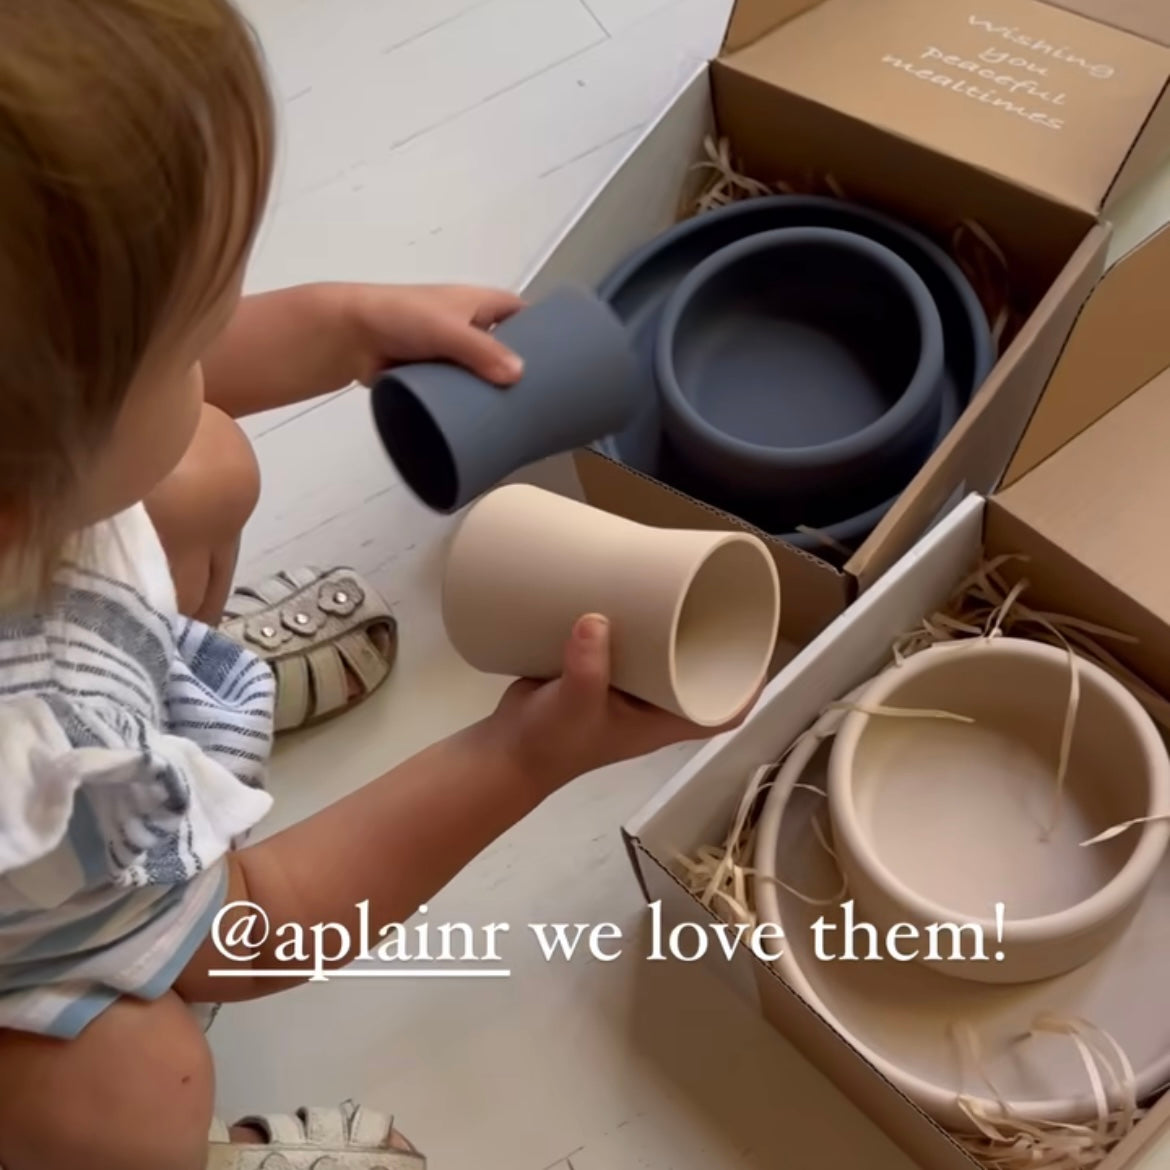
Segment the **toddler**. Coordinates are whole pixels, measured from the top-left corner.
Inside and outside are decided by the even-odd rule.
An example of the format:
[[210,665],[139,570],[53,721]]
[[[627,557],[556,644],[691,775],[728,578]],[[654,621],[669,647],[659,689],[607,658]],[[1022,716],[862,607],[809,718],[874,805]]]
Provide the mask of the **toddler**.
[[[584,614],[567,643],[559,680],[513,684],[493,713],[305,822],[257,844],[243,843],[271,806],[262,783],[276,711],[288,727],[340,710],[375,687],[392,662],[394,623],[356,578],[298,573],[231,597],[239,531],[257,500],[258,468],[235,418],[342,388],[396,361],[457,360],[504,387],[521,373],[489,329],[520,305],[509,293],[464,288],[316,285],[240,300],[241,278],[270,183],[274,120],[258,52],[229,0],[0,0],[0,1165],[6,1170],[193,1170],[209,1167],[422,1167],[423,1161],[383,1114],[347,1105],[224,1126],[212,1118],[213,1070],[197,1007],[272,994],[273,980],[211,978],[223,959],[209,940],[213,920],[232,902],[258,903],[273,923],[342,923],[356,934],[362,901],[373,923],[402,922],[502,832],[575,776],[706,732],[610,691],[606,619]],[[274,939],[254,959],[257,970],[281,966]],[[308,625],[304,653],[288,643]]]

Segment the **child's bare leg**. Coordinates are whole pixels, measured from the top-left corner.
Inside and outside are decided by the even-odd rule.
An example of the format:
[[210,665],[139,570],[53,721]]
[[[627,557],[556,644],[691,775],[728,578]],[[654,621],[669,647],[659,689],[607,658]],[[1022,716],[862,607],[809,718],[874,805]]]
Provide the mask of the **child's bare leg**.
[[[205,404],[197,434],[179,465],[146,499],[146,507],[165,550],[175,585],[179,612],[213,626],[218,626],[232,590],[242,531],[257,503],[260,490],[259,466],[248,438],[236,422],[216,407]],[[394,631],[376,625],[368,634],[384,658],[393,655]],[[363,694],[363,682],[345,662],[350,699]]]
[[182,461],[145,502],[168,558],[177,593],[180,613],[217,626],[232,586],[242,530],[256,505],[260,488],[259,468],[251,444],[237,423],[217,408],[205,404],[199,429]]
[[[214,1072],[207,1041],[196,1019],[178,996],[171,993],[152,1003],[126,999],[114,1004],[74,1040],[64,1041],[0,1029],[0,1165],[6,1170],[42,1170],[77,1167],[86,1170],[205,1170],[214,1100]],[[261,1135],[243,1126],[231,1129],[232,1142],[261,1142]],[[396,1130],[387,1144],[403,1151],[414,1147]]]
[[74,1040],[64,1041],[0,1029],[0,1164],[7,1170],[45,1170],[50,1167],[83,1167],[87,1170],[204,1170],[214,1096],[213,1066],[207,1043],[196,1019],[176,995],[170,994],[152,1003],[124,1000],[111,1006]]

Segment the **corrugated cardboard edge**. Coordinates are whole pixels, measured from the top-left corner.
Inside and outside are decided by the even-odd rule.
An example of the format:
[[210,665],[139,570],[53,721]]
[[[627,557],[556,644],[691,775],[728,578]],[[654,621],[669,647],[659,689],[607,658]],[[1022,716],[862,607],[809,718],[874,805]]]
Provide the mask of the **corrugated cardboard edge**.
[[1161,1149],[1170,1149],[1170,1093],[1157,1102],[1135,1130],[1126,1137],[1099,1166],[1097,1170],[1139,1170],[1139,1164],[1146,1170],[1158,1170],[1158,1165],[1165,1165],[1167,1160],[1161,1159],[1157,1162],[1148,1156],[1155,1154],[1155,1146]]
[[649,904],[652,900],[640,862],[641,853],[635,836],[623,826],[621,833],[623,843],[637,882],[643,897],[644,903]]
[[1164,227],[1108,270],[1083,306],[1051,378],[1002,480],[1005,490],[1170,366],[1170,226]]

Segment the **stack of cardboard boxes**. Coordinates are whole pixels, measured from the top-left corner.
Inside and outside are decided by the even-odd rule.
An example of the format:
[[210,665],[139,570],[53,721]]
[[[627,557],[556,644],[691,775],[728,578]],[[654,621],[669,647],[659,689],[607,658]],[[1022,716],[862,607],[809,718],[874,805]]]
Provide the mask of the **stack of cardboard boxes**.
[[[723,837],[753,768],[776,758],[822,709],[879,669],[895,637],[938,608],[979,560],[1002,553],[1026,554],[1031,603],[1133,635],[1116,653],[1149,685],[1170,699],[1170,389],[1170,230],[1149,230],[1170,220],[1164,167],[1170,155],[1170,2],[1162,0],[738,0],[720,57],[699,69],[551,250],[528,284],[532,293],[564,281],[595,283],[628,252],[674,222],[688,197],[707,136],[724,137],[745,172],[765,182],[814,183],[828,177],[853,200],[884,209],[948,242],[958,224],[976,222],[1002,252],[1017,319],[994,370],[952,432],[874,533],[842,569],[770,538],[784,589],[783,652],[762,700],[745,726],[711,743],[626,827],[633,864],[646,894],[668,921],[702,922],[710,916],[677,879],[673,860]],[[960,1147],[882,1077],[745,947],[733,962],[714,960],[771,1022],[926,1170],[957,1170],[974,1165]],[[578,486],[588,502],[642,522],[665,526],[742,527],[740,522],[589,450],[573,457]],[[1170,1102],[1153,1112],[1112,1156],[1107,1170],[1149,1166]]]

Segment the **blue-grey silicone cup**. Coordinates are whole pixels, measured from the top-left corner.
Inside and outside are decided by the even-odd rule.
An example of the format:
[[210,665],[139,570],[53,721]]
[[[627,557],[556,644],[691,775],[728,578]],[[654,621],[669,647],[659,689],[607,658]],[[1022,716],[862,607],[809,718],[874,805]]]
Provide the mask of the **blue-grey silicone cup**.
[[498,325],[495,335],[524,360],[524,373],[516,384],[503,388],[484,381],[457,365],[435,362],[411,364],[386,371],[377,381],[372,392],[374,423],[384,448],[408,487],[429,509],[446,514],[455,512],[521,469],[544,458],[574,450],[626,426],[652,390],[636,364],[626,327],[606,303],[588,291],[566,286]]
[[900,491],[927,455],[937,432],[944,380],[944,344],[941,318],[930,292],[911,266],[887,248],[850,231],[794,227],[755,235],[722,249],[697,266],[669,298],[659,326],[655,357],[664,428],[676,455],[705,479],[741,499],[766,501],[777,514],[807,515],[812,499],[821,513],[848,515],[862,513]]

